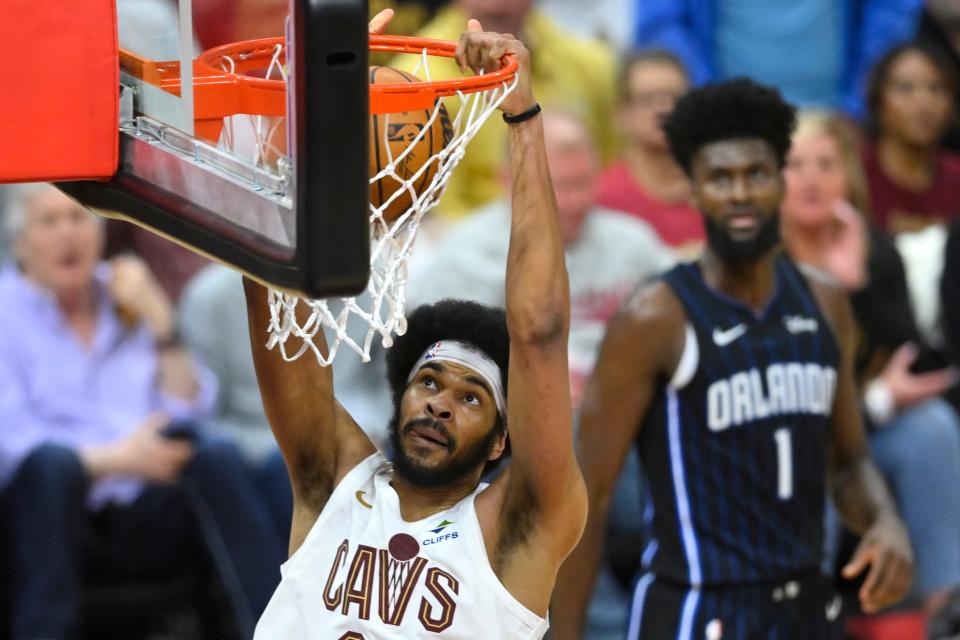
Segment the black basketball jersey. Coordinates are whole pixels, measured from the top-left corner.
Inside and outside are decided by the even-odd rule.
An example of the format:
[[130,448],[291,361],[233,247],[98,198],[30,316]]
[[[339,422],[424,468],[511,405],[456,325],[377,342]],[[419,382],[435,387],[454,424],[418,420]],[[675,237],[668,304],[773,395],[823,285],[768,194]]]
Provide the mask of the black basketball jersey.
[[657,392],[637,441],[652,500],[653,540],[643,556],[646,567],[658,576],[689,585],[711,585],[768,580],[818,568],[821,559],[829,419],[835,395],[839,349],[833,333],[816,304],[806,279],[787,257],[776,259],[776,290],[760,316],[744,304],[708,287],[696,262],[679,265],[662,276],[683,304],[687,318],[687,343],[676,375]]

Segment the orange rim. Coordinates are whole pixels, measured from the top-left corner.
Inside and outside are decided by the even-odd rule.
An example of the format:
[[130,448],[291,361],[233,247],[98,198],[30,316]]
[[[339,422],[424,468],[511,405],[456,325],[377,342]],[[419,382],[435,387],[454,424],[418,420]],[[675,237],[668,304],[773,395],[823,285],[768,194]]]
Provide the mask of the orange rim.
[[[425,81],[418,83],[386,84],[370,85],[370,113],[384,113],[431,108],[437,99],[462,93],[472,93],[498,88],[511,81],[518,69],[518,63],[513,56],[509,55],[505,58],[506,64],[497,71],[476,76],[440,81]],[[432,56],[454,58],[457,42],[404,36],[370,35],[370,51],[418,54],[425,53]]]
[[[248,73],[265,72],[276,53],[276,48],[285,44],[284,38],[276,37],[227,44],[206,51],[194,61],[195,120],[211,128],[206,136],[214,139],[218,136],[222,118],[240,113],[279,116],[286,112],[286,84],[284,80],[266,79]],[[516,74],[518,64],[513,56],[506,56],[504,66],[497,71],[481,75],[441,81],[424,81],[417,83],[390,83],[370,85],[369,109],[372,114],[391,113],[432,108],[438,98],[497,89],[510,82]],[[153,61],[121,49],[120,54],[121,67],[128,73],[175,95],[180,93],[179,61]],[[457,42],[402,36],[370,35],[370,51],[402,53],[454,58]],[[281,47],[279,62],[285,64],[285,53]]]
[[[208,78],[215,83],[234,82],[241,96],[235,101],[246,104],[274,104],[265,111],[272,115],[285,106],[285,81],[246,75],[246,72],[265,70],[276,53],[276,47],[285,45],[284,38],[277,37],[226,44],[206,51],[197,60],[197,66],[203,71],[195,82],[207,84],[201,77]],[[390,83],[370,85],[369,111],[375,114],[432,108],[437,99],[462,93],[471,93],[498,88],[511,81],[519,67],[513,56],[507,56],[505,65],[497,71],[482,75],[441,81],[425,81],[418,83]],[[370,35],[370,51],[416,54],[453,58],[457,47],[456,42],[403,36]],[[234,62],[233,72],[226,70],[228,58]],[[285,52],[280,52],[280,63],[285,63]],[[263,96],[250,95],[265,92]]]

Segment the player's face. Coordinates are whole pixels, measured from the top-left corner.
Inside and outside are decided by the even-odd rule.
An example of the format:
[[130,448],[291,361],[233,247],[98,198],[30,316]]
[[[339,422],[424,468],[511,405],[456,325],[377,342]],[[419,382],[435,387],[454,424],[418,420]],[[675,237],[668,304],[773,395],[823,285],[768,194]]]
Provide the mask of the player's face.
[[672,64],[660,61],[649,61],[635,64],[628,75],[625,102],[617,112],[621,127],[632,144],[664,151],[669,148],[662,126],[663,120],[673,109],[676,102],[689,88],[688,82],[683,73]]
[[784,183],[774,150],[766,141],[756,138],[723,140],[705,145],[694,154],[691,168],[692,198],[703,215],[710,249],[721,258],[729,262],[752,262],[764,255],[779,241],[779,209],[784,193]]
[[427,362],[418,372],[405,391],[399,409],[399,416],[394,419],[390,435],[394,451],[394,463],[397,472],[418,484],[430,486],[439,486],[475,473],[489,460],[497,458],[502,453],[505,439],[497,428],[497,408],[493,397],[485,382],[471,369],[451,362]]
[[830,222],[834,204],[848,199],[848,182],[838,142],[830,135],[822,132],[795,138],[792,144],[784,171],[786,194],[781,208],[784,218],[796,224],[809,227],[820,227]]
[[921,52],[907,50],[892,63],[883,89],[880,113],[881,128],[885,134],[890,135],[912,145],[927,147],[937,145],[949,122],[953,106],[953,97],[945,79],[931,60]]
[[83,290],[91,285],[95,268],[101,254],[103,239],[102,226],[94,215],[55,189],[49,188],[28,199],[25,226],[15,244],[14,251],[18,262],[28,278],[59,296]]

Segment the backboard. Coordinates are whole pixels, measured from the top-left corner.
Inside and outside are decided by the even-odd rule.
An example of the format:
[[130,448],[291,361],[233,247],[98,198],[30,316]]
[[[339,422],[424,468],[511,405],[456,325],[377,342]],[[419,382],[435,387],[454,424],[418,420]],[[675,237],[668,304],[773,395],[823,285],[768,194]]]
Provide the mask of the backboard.
[[[368,104],[368,20],[366,0],[117,0],[121,91],[119,172],[108,182],[60,182],[56,186],[103,215],[126,218],[277,287],[312,298],[359,293],[365,288],[370,266]],[[256,86],[257,78],[286,79],[279,92],[268,96]],[[232,50],[230,55],[202,55],[228,43],[255,40],[259,42]],[[254,89],[245,93],[230,83],[236,75],[249,80]]]

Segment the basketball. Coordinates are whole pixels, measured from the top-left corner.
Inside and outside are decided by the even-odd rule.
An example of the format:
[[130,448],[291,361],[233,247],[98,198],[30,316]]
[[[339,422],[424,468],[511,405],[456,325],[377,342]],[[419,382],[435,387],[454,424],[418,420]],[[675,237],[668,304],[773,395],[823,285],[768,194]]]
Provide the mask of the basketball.
[[[442,103],[439,107],[440,112],[431,124],[431,109],[383,114],[371,114],[370,119],[370,178],[374,177],[390,163],[392,158],[395,162],[425,128],[429,127],[403,159],[396,163],[393,175],[386,175],[370,185],[370,202],[373,208],[380,209],[399,188],[404,191],[381,212],[385,221],[390,222],[396,219],[409,209],[413,202],[412,194],[404,188],[404,182],[415,176],[420,169],[449,143],[453,134],[451,120]],[[390,67],[374,66],[369,69],[369,84],[393,84],[422,82],[416,76]],[[415,180],[412,185],[413,191],[419,194],[430,184],[436,174],[438,162],[434,160]]]

